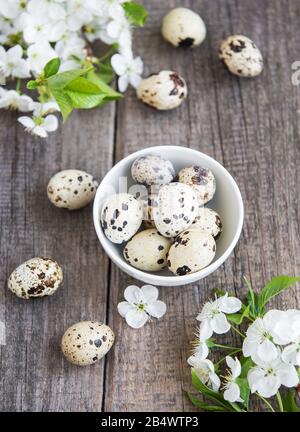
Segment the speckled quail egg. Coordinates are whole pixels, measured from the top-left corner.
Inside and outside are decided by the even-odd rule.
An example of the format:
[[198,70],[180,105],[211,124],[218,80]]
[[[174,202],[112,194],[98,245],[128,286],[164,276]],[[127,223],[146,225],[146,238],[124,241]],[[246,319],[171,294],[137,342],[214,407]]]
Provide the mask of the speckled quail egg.
[[172,10],[164,17],[162,27],[162,36],[175,47],[194,47],[202,43],[206,36],[206,27],[204,22],[198,14],[187,8],[179,7]]
[[130,239],[139,229],[143,220],[143,210],[142,205],[133,195],[125,193],[119,193],[121,194],[116,194],[108,198],[103,205],[101,215],[101,225],[107,238],[114,243],[120,244]]
[[197,195],[199,206],[203,205],[210,201],[213,197],[215,193],[216,189],[216,181],[214,176],[211,170],[209,169],[198,166],[192,166],[181,169],[178,174],[178,181],[182,183],[186,184],[192,187],[195,191]]
[[258,75],[262,72],[264,67],[262,54],[254,42],[246,36],[240,35],[234,35],[228,37],[221,43],[219,51],[219,56],[231,73],[232,73],[241,77],[254,77]]
[[112,346],[115,338],[114,334],[110,327],[100,322],[92,321],[83,321],[73,325],[67,329],[62,338],[61,347],[64,355],[68,361],[76,365],[83,366],[94,364],[100,359],[105,356]]
[[156,185],[161,185],[170,183],[174,178],[175,174],[175,170],[172,163],[158,155],[152,154],[147,155],[138,157],[133,163],[131,169],[131,174],[134,180],[139,183],[143,184],[147,186]]
[[218,213],[213,210],[209,208],[204,207],[199,209],[199,213],[190,227],[190,229],[198,229],[207,233],[211,235],[216,238],[221,234],[222,230],[222,224],[221,219]]
[[167,264],[167,255],[172,243],[171,239],[163,237],[156,229],[148,229],[138,233],[129,241],[124,249],[123,254],[126,260],[133,266],[144,271],[158,271],[163,269]]
[[49,258],[35,257],[21,264],[13,271],[8,280],[8,288],[19,297],[25,299],[53,295],[60,285],[63,279],[63,275],[62,270],[58,263]]
[[50,180],[47,187],[47,191],[48,197],[52,204],[58,207],[73,210],[79,209],[85,206],[94,198],[98,184],[98,182],[92,178],[93,176],[83,171],[72,169],[61,171],[55,174]]
[[185,81],[178,73],[171,71],[162,71],[158,73],[150,75],[149,77],[142,80],[137,88],[137,95],[144,103],[153,107],[159,110],[168,110],[173,109],[179,106],[187,96],[187,86]]
[[157,207],[153,207],[153,214],[155,225],[161,234],[166,237],[174,237],[184,230],[185,230],[191,225],[198,213],[198,209],[197,196],[191,187],[182,183],[178,183],[171,183],[160,188],[157,198]]
[[152,194],[150,191],[148,198],[146,208],[146,210],[144,214],[144,219],[143,223],[146,229],[147,228],[156,228],[154,220],[154,210],[158,205],[157,197],[158,191]]
[[214,238],[208,233],[198,230],[187,230],[176,237],[174,244],[170,248],[168,256],[168,266],[172,273],[176,275],[181,276],[199,271],[209,265],[212,261],[215,255],[216,245]]

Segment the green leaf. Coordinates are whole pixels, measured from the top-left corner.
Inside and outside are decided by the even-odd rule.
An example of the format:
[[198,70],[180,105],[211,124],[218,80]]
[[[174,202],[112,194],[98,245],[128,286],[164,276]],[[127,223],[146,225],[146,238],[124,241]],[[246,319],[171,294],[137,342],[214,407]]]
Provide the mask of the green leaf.
[[142,26],[144,26],[148,16],[148,13],[146,9],[141,5],[135,2],[131,1],[132,2],[126,2],[122,5],[125,11],[128,18],[133,25]]
[[27,82],[27,86],[26,84],[27,89],[32,90],[36,89],[38,86],[38,85],[35,80],[30,80]]
[[64,92],[68,95],[72,102],[74,108],[85,109],[93,108],[97,106],[102,102],[106,95],[98,86],[89,80],[83,77],[79,77],[72,81],[64,88]]
[[294,391],[288,391],[284,397],[283,399],[283,403],[284,411],[289,412],[300,412],[300,408],[297,404],[296,399],[296,392]]
[[95,73],[102,81],[103,82],[107,84],[111,83],[114,77],[114,72],[110,62],[110,57],[105,63],[101,63],[97,72],[95,72]]
[[60,108],[64,121],[66,121],[73,109],[73,105],[72,101],[68,95],[62,90],[57,90],[53,89],[51,92],[53,96],[58,104]]
[[75,69],[57,74],[48,78],[47,80],[49,87],[51,91],[54,89],[62,89],[68,85],[69,83],[77,78],[87,74],[93,68],[87,68],[83,69]]
[[246,358],[242,356],[240,359],[241,367],[242,365],[240,377],[243,378],[247,378],[248,373],[252,366],[253,368],[254,364],[251,358],[251,357]]
[[79,77],[73,80],[64,87],[64,90],[87,94],[101,94],[102,92],[99,86],[98,86],[88,79],[81,77]]
[[44,68],[44,72],[45,78],[48,78],[56,74],[57,74],[58,71],[61,63],[60,59],[58,57],[52,59],[46,64]]
[[98,86],[100,90],[106,94],[106,95],[116,99],[118,99],[122,97],[122,94],[121,94],[116,91],[111,87],[103,80],[102,79],[99,74],[97,74],[93,71],[88,73],[87,78],[92,82]]
[[243,401],[244,406],[247,407],[248,407],[249,403],[250,389],[247,378],[243,378],[239,377],[235,379],[235,381],[238,385],[240,389],[240,396]]
[[187,392],[188,397],[194,406],[195,406],[203,410],[203,411],[214,412],[218,412],[225,411],[227,410],[223,407],[219,405],[210,405],[205,402],[202,401],[197,398],[189,392]]
[[244,309],[242,313],[228,314],[226,315],[229,320],[234,323],[238,325],[239,325],[243,322],[244,318],[248,318],[249,317],[250,307],[251,305],[246,306],[248,307],[244,307]]
[[258,297],[258,306],[259,312],[261,312],[266,303],[279,294],[295,283],[300,280],[300,277],[278,276],[272,278],[265,286],[260,293]]
[[73,108],[80,109],[89,109],[97,107],[103,100],[105,96],[106,95],[100,94],[86,94],[74,91],[72,91],[64,90],[65,93],[69,98],[72,102],[72,104]]

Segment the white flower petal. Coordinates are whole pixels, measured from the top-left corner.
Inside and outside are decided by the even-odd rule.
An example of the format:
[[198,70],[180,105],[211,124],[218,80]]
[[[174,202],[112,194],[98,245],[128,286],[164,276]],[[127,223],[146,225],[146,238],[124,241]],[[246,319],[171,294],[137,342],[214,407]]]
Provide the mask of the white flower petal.
[[297,386],[299,383],[299,377],[296,368],[293,366],[282,363],[278,370],[278,375],[280,378],[281,384],[285,386],[290,388],[291,387]]
[[235,297],[231,296],[229,297],[225,295],[226,296],[221,297],[218,299],[219,309],[221,311],[228,314],[237,312],[238,311],[241,309],[242,305],[241,301]]
[[220,379],[216,373],[211,373],[209,376],[212,386],[212,388],[214,391],[218,391],[220,387],[221,383]]
[[129,77],[129,81],[131,85],[135,88],[137,88],[140,83],[142,79],[140,75],[136,74],[131,74]]
[[298,344],[292,344],[285,347],[282,353],[282,359],[285,363],[293,365],[300,366],[300,343],[296,343]]
[[124,292],[124,297],[128,302],[132,304],[136,303],[137,299],[138,295],[139,297],[139,293],[140,289],[136,286],[132,285],[126,288]]
[[127,75],[123,75],[119,77],[118,82],[118,90],[121,92],[125,92],[128,86],[129,82],[128,76]]
[[120,302],[117,307],[119,314],[124,318],[129,311],[133,309],[135,309],[135,307],[131,305],[131,304],[126,301],[122,301],[124,302]]
[[47,115],[44,120],[43,127],[47,132],[51,132],[56,130],[58,127],[58,120],[56,116],[52,115]]
[[212,336],[213,332],[210,320],[206,320],[208,321],[203,321],[200,325],[199,334],[199,338],[201,342],[203,342],[210,338]]
[[222,313],[219,313],[213,317],[211,321],[211,325],[213,332],[214,332],[218,334],[223,334],[229,331],[230,329],[230,325],[227,320],[226,316]]
[[145,285],[141,287],[141,291],[143,292],[144,298],[147,303],[150,303],[156,300],[157,300],[159,293],[158,289],[155,287],[151,285]]
[[45,129],[41,126],[36,126],[31,130],[32,134],[33,134],[43,138],[46,138],[48,135]]
[[266,398],[268,398],[274,396],[277,392],[280,387],[281,383],[279,377],[275,376],[268,376],[261,378],[257,383],[257,392],[262,396]]
[[278,355],[278,351],[275,345],[270,340],[266,339],[263,342],[258,345],[257,350],[257,354],[262,360],[267,362],[275,359]]
[[224,393],[224,399],[230,402],[233,402],[240,401],[240,389],[237,383],[231,382],[227,387]]
[[163,301],[157,300],[146,306],[146,311],[152,316],[156,318],[161,318],[166,312],[166,305]]
[[226,356],[226,362],[228,366],[231,370],[232,378],[234,379],[238,377],[241,373],[241,366],[240,362],[237,358],[233,359],[232,357],[228,356]]
[[114,54],[111,58],[111,64],[113,68],[118,75],[122,75],[125,74],[126,68],[126,63],[125,59],[122,55],[118,54]]
[[149,318],[147,314],[145,312],[137,310],[138,309],[133,309],[128,312],[127,313],[125,317],[127,324],[133,328],[137,329],[142,327],[148,320]]
[[244,357],[248,357],[252,355],[252,353],[256,350],[256,346],[257,346],[255,342],[251,341],[252,340],[248,337],[246,337],[243,342],[242,349],[242,350]]
[[26,128],[31,129],[35,127],[35,124],[31,117],[26,116],[22,116],[18,118],[18,121]]
[[9,49],[6,54],[8,63],[9,62],[15,62],[21,59],[22,58],[23,50],[21,46],[19,45],[15,45],[15,46]]
[[209,353],[209,350],[207,344],[204,342],[200,342],[200,340],[194,348],[194,355],[202,359],[206,359]]
[[263,378],[265,374],[264,370],[258,367],[254,367],[250,369],[247,376],[248,382],[252,393],[255,393],[257,390],[257,385],[259,381]]

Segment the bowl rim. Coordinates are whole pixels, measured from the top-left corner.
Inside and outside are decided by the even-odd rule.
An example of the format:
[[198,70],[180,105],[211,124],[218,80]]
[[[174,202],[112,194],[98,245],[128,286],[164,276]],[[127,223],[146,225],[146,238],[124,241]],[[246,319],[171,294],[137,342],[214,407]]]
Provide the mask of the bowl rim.
[[[158,285],[158,280],[163,286],[163,282],[170,286],[172,281],[178,285],[179,278],[182,286],[206,277],[220,267],[231,254],[239,239],[242,230],[244,218],[244,206],[242,196],[239,188],[235,180],[226,168],[216,160],[210,156],[195,149],[177,145],[164,145],[160,146],[153,146],[141,149],[126,156],[116,163],[104,176],[97,189],[93,205],[93,220],[98,239],[110,259],[119,267],[128,274],[142,281],[145,277],[149,280]],[[158,153],[159,155],[160,150],[179,151],[187,151],[199,155],[205,160],[209,161],[220,169],[222,174],[226,175],[237,197],[237,201],[239,214],[239,218],[234,237],[225,251],[218,259],[199,271],[182,276],[178,276],[174,275],[170,276],[160,275],[153,273],[140,270],[132,266],[117,254],[113,250],[109,245],[110,240],[106,238],[101,226],[99,215],[100,210],[99,206],[101,198],[102,187],[107,182],[107,178],[111,176],[118,168],[130,160],[133,160],[146,153]]]

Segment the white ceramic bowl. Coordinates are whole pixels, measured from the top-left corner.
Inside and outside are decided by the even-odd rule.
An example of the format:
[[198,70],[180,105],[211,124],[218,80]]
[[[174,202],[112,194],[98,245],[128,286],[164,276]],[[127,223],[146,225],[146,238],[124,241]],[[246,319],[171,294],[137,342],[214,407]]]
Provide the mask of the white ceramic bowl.
[[[93,211],[94,223],[98,238],[104,249],[113,262],[122,270],[131,276],[146,283],[161,286],[178,286],[192,283],[205,277],[212,273],[226,260],[233,250],[240,236],[242,228],[244,215],[243,202],[238,186],[230,174],[222,165],[212,158],[198,151],[189,148],[178,146],[156,146],[137,151],[118,162],[106,175],[99,186],[95,197]],[[209,266],[197,272],[182,276],[174,276],[166,269],[160,272],[147,272],[134,268],[125,261],[122,252],[124,245],[118,245],[111,242],[105,236],[100,223],[100,215],[103,203],[106,198],[114,193],[127,192],[127,189],[120,189],[119,180],[122,176],[128,178],[128,187],[132,186],[134,182],[130,175],[132,162],[138,157],[146,154],[158,154],[172,162],[177,172],[184,167],[198,165],[211,169],[215,176],[217,184],[216,193],[212,201],[208,202],[208,206],[220,214],[223,224],[223,232],[218,240],[215,258]]]

